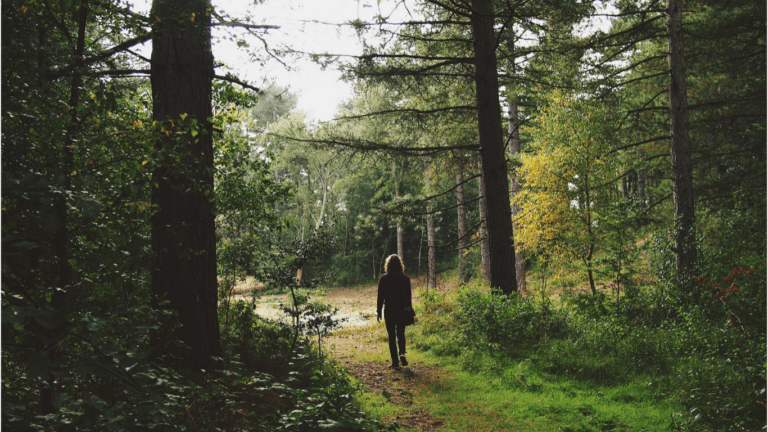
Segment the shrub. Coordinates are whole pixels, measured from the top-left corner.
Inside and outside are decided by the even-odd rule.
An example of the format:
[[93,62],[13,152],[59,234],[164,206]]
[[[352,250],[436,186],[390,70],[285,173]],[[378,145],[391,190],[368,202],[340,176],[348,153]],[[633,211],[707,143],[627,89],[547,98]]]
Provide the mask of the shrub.
[[467,343],[473,346],[486,344],[503,349],[508,349],[518,342],[529,341],[536,341],[560,334],[565,330],[568,316],[564,311],[551,308],[548,301],[537,302],[533,297],[522,297],[514,295],[506,296],[496,293],[484,293],[478,290],[469,289],[465,291],[458,301],[459,317],[465,324],[460,328]]

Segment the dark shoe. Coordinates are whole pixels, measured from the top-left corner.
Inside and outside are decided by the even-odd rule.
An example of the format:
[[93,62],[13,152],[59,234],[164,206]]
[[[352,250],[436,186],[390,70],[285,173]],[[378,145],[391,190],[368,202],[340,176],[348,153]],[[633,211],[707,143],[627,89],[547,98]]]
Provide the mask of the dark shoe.
[[388,368],[395,369],[399,369],[400,366],[399,365],[397,362],[393,362],[392,364],[388,366]]
[[402,365],[403,366],[407,366],[408,364],[408,363],[405,356],[403,355],[401,355],[400,358],[400,362]]

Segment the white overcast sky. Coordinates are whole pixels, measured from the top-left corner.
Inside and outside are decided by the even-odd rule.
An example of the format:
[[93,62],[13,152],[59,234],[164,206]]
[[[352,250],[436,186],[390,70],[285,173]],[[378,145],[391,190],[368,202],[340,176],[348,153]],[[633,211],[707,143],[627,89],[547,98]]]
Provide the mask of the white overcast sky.
[[[249,15],[253,24],[277,25],[281,28],[269,30],[264,38],[272,49],[288,46],[298,51],[313,53],[326,53],[356,55],[361,53],[362,49],[357,37],[349,26],[334,26],[356,19],[367,21],[380,12],[387,17],[397,2],[370,0],[266,0],[257,4],[250,0],[211,0],[217,11],[237,19]],[[281,58],[288,68],[277,61],[265,58],[262,42],[250,36],[235,39],[243,39],[249,44],[250,48],[238,48],[235,42],[229,40],[230,33],[219,29],[213,32],[213,50],[215,61],[224,63],[239,77],[258,87],[263,87],[273,83],[288,88],[299,96],[297,109],[306,112],[310,120],[327,121],[333,119],[339,104],[353,97],[351,85],[340,80],[340,74],[332,65],[324,70],[306,57],[288,56]],[[140,13],[148,13],[152,0],[133,0],[133,9]],[[249,51],[265,59],[264,64],[251,58]],[[142,51],[151,51],[151,43],[146,43]]]
[[[255,5],[250,0],[212,0],[218,11],[229,13],[232,17],[242,16],[246,8],[255,23],[280,26],[279,29],[269,30],[264,37],[272,49],[285,45],[302,52],[319,54],[324,53],[348,55],[358,55],[362,53],[362,46],[357,36],[350,26],[344,24],[357,19],[367,22],[372,21],[374,16],[381,14],[393,20],[407,20],[407,13],[401,2],[369,0],[268,0]],[[267,60],[263,66],[257,61],[249,60],[249,52],[222,38],[214,39],[214,55],[217,60],[225,63],[240,76],[257,85],[261,85],[265,82],[273,82],[298,94],[298,110],[306,112],[310,120],[326,121],[334,119],[338,105],[353,97],[351,84],[341,81],[341,73],[332,65],[323,70],[319,65],[311,61],[308,57],[285,56],[281,59],[290,69],[275,60]],[[248,41],[251,50],[263,56],[262,42],[252,39]]]
[[[248,8],[256,23],[281,26],[279,29],[269,30],[264,37],[271,48],[278,48],[283,44],[299,51],[313,53],[326,53],[357,55],[362,52],[358,38],[348,26],[335,26],[359,18],[367,21],[378,6],[376,0],[268,0],[255,6],[247,0],[214,0],[213,4],[219,10],[235,17]],[[297,109],[304,111],[311,119],[325,121],[333,118],[338,105],[352,96],[351,86],[341,81],[339,72],[333,67],[323,69],[306,57],[287,56],[282,58],[290,70],[276,60],[268,59],[263,65],[249,58],[248,50],[254,50],[260,57],[264,56],[261,42],[252,38],[248,39],[249,49],[237,48],[235,44],[220,38],[214,42],[214,55],[217,60],[223,62],[238,75],[259,86],[263,86],[265,81],[288,87],[299,96]]]
[[[311,53],[326,53],[356,55],[362,53],[361,45],[353,30],[348,26],[335,25],[358,19],[369,23],[376,14],[390,17],[393,22],[408,20],[408,13],[400,1],[384,0],[380,2],[376,0],[267,0],[257,4],[250,0],[211,0],[217,12],[240,18],[249,15],[253,24],[277,25],[281,28],[269,30],[264,38],[272,49],[286,45],[296,50]],[[339,72],[332,65],[324,70],[305,56],[301,59],[294,56],[281,57],[290,69],[271,59],[265,59],[263,66],[260,61],[251,59],[249,51],[264,58],[264,51],[260,41],[252,37],[244,37],[250,48],[238,48],[225,31],[215,30],[213,52],[216,61],[224,63],[238,76],[261,88],[272,83],[288,88],[299,96],[297,109],[306,112],[310,120],[327,121],[335,117],[338,105],[352,97],[351,85],[341,81]],[[152,0],[134,0],[135,10],[142,13],[148,12]],[[406,0],[411,12],[413,2]],[[147,43],[145,49],[151,51],[151,43]],[[606,22],[598,27],[607,27]]]

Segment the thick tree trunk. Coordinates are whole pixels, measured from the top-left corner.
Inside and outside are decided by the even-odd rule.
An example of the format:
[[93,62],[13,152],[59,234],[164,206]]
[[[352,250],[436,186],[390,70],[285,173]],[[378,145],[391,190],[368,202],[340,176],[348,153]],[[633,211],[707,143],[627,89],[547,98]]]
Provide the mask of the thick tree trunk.
[[[510,75],[509,84],[510,91],[509,104],[509,115],[510,153],[513,155],[519,155],[521,150],[520,145],[519,129],[520,125],[518,112],[517,95],[514,91],[514,77]],[[524,292],[526,288],[526,267],[522,249],[519,245],[515,245],[515,271],[517,282],[517,288],[519,292]],[[518,226],[514,222],[522,212],[522,208],[514,200],[516,196],[520,193],[522,188],[514,172],[509,175],[510,185],[510,200],[512,204],[511,211],[513,222],[513,230],[516,230]],[[511,41],[509,46],[513,48]]]
[[[435,237],[434,216],[430,213],[432,210],[432,206],[430,202],[427,206],[427,211],[428,213],[426,217],[428,250],[428,280],[427,289],[433,289],[436,287],[436,272]],[[431,176],[430,160],[430,156],[424,156],[425,180],[427,193],[429,193]]]
[[483,174],[482,161],[478,160],[478,167],[481,175],[478,179],[479,209],[479,218],[481,222],[480,227],[480,237],[481,265],[482,277],[484,281],[490,281],[491,274],[490,269],[490,254],[488,245],[487,214],[487,207],[485,195],[485,184]]
[[514,263],[514,252],[512,225],[504,142],[502,132],[496,57],[495,52],[496,46],[494,34],[494,16],[492,0],[473,0],[471,18],[474,50],[476,95],[478,111],[478,131],[486,192],[488,240],[490,255],[490,287],[499,288],[505,295],[518,291]]
[[181,356],[182,365],[203,365],[222,355],[217,314],[217,275],[213,196],[213,160],[212,127],[208,120],[212,115],[211,99],[213,70],[210,29],[210,2],[205,0],[154,0],[152,10],[154,29],[151,78],[153,97],[153,118],[161,125],[172,119],[174,127],[179,127],[179,119],[197,120],[198,134],[186,133],[180,138],[173,132],[156,143],[157,150],[167,155],[166,160],[174,160],[154,170],[153,178],[156,183],[151,201],[159,207],[152,219],[152,247],[154,254],[151,271],[154,301],[176,310],[182,327],[176,333],[189,350],[180,351],[165,344],[167,335],[158,334],[154,341],[155,356],[163,356],[168,354]]
[[465,238],[467,231],[466,205],[464,203],[464,187],[462,183],[464,170],[462,162],[460,159],[460,152],[454,149],[453,153],[456,165],[455,170],[455,180],[457,184],[456,192],[457,198],[458,240],[457,244],[458,254],[458,278],[461,283],[466,277],[466,266],[464,258],[464,250],[466,242]]
[[688,112],[685,77],[686,71],[682,23],[682,0],[667,0],[667,21],[669,78],[671,149],[675,227],[676,259],[678,278],[687,285],[695,271],[696,259],[694,224],[695,220],[692,175]]

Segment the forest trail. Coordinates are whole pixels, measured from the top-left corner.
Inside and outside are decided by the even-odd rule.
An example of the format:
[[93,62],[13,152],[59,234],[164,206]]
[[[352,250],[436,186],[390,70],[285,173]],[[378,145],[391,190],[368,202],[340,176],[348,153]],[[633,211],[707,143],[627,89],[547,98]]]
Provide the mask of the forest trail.
[[[319,299],[327,302],[339,309],[337,317],[347,319],[342,323],[343,329],[323,340],[322,351],[329,353],[347,369],[352,378],[362,383],[366,391],[381,399],[382,420],[389,424],[397,421],[405,430],[434,431],[441,429],[444,425],[443,419],[433,417],[415,404],[413,399],[449,378],[450,374],[441,367],[421,363],[419,355],[410,350],[412,340],[408,339],[409,353],[408,357],[410,365],[394,370],[387,367],[390,362],[387,344],[387,336],[384,322],[376,323],[376,308],[377,286],[373,284],[364,286],[328,289],[323,295],[310,293],[311,300]],[[272,319],[280,319],[284,316],[278,305],[289,301],[289,294],[258,296],[257,314]],[[420,294],[426,290],[426,275],[412,277],[413,303],[419,303]],[[438,279],[438,290],[453,289],[455,284]],[[240,286],[256,286],[254,280]]]
[[[358,313],[366,321],[338,332],[326,340],[324,348],[346,368],[354,379],[362,383],[368,392],[383,397],[382,405],[386,403],[392,405],[395,409],[391,415],[384,415],[383,421],[389,424],[396,421],[405,429],[423,431],[437,431],[445,425],[443,419],[433,417],[415,404],[413,399],[421,392],[427,391],[436,384],[448,378],[449,373],[440,367],[421,364],[418,358],[410,351],[408,366],[397,369],[388,368],[390,361],[387,343],[387,336],[384,322],[377,323],[375,315],[377,289],[376,285],[369,285],[364,287],[338,288],[328,291],[326,300],[338,307],[342,315]],[[426,275],[412,278],[413,296],[414,303],[419,303],[419,294],[425,289]],[[412,340],[408,340],[410,348]]]
[[422,431],[436,431],[444,425],[443,419],[435,418],[413,403],[414,396],[424,391],[428,391],[432,386],[447,378],[449,373],[438,366],[421,365],[412,355],[409,366],[396,369],[388,369],[389,359],[386,338],[386,332],[382,325],[327,338],[326,346],[330,347],[330,354],[345,366],[353,378],[363,384],[366,391],[385,398],[380,404],[388,403],[397,408],[397,414],[385,415],[382,420],[388,424],[396,421],[406,429]]

